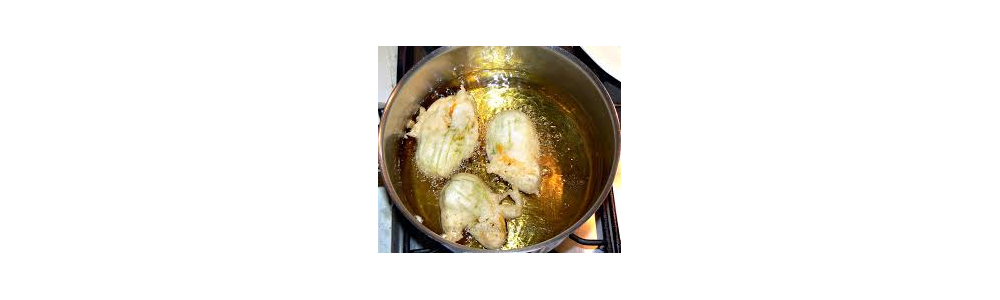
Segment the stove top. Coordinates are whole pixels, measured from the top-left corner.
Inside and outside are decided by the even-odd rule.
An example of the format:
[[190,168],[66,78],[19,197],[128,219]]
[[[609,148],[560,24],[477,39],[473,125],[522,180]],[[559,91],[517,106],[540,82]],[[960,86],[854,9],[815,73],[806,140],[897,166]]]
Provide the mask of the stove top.
[[[551,252],[598,253],[620,253],[620,242],[618,225],[614,200],[613,189],[608,195],[603,204],[589,220],[578,228],[561,244]],[[397,209],[392,207],[391,221],[381,220],[385,217],[380,215],[380,224],[391,224],[389,246],[392,253],[436,253],[452,252],[415,228]],[[601,69],[580,47],[560,47],[573,55],[580,60],[596,74],[611,96],[620,119],[621,113],[621,107],[620,103],[621,93],[620,81]],[[417,62],[439,47],[431,46],[423,47],[398,47],[398,57],[396,74],[398,82]],[[380,106],[379,111],[380,119],[383,111]],[[379,187],[383,184],[379,175]]]

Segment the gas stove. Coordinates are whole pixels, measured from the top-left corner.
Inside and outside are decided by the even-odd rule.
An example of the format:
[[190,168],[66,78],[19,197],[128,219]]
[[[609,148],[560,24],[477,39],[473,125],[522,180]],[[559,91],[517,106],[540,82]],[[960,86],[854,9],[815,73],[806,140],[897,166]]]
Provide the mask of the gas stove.
[[[601,208],[563,242],[551,252],[594,253],[620,253],[620,239],[615,204],[614,190],[611,189]],[[418,230],[394,207],[382,207],[387,205],[380,202],[380,252],[407,253],[438,253],[451,251]],[[611,96],[620,120],[621,112],[621,91],[620,82],[603,70],[579,47],[561,47],[583,62],[596,74]],[[398,47],[396,67],[396,81],[400,80],[415,64],[439,47]],[[379,175],[380,201],[386,202],[388,196],[383,192],[381,174]],[[384,104],[379,103],[379,116],[381,119]]]

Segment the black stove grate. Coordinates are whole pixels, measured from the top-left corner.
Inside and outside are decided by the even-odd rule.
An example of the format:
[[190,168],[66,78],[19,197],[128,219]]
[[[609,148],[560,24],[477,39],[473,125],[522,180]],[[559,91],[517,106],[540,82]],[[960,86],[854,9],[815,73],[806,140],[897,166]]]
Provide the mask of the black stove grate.
[[[394,205],[393,210],[391,251],[398,253],[438,253],[451,251],[444,247],[415,228]],[[597,246],[598,252],[609,253],[620,253],[620,239],[613,191],[611,191],[602,205],[595,214],[595,218],[599,239],[583,239],[571,233],[570,237],[573,241],[582,245]],[[580,47],[561,47],[579,59],[595,73],[608,91],[612,98],[620,120],[621,112],[621,90],[620,81],[611,76],[600,68]],[[398,48],[397,81],[418,62],[425,56],[440,47],[410,47],[402,46]],[[379,108],[379,118],[382,114],[384,108]],[[380,175],[380,185],[382,184]]]

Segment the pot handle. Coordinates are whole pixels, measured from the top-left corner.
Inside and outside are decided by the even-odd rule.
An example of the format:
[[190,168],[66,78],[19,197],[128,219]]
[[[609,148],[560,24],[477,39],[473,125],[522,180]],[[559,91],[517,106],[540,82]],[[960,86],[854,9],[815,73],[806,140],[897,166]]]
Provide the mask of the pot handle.
[[569,237],[575,241],[577,243],[583,245],[595,246],[599,246],[604,244],[604,240],[597,240],[585,239],[578,236],[574,233],[571,233]]

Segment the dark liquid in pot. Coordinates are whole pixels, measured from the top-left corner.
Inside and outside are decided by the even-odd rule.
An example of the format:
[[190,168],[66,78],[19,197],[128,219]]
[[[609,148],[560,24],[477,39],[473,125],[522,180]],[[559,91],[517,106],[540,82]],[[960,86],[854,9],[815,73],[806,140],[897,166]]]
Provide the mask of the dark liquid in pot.
[[[458,80],[446,83],[430,93],[421,105],[426,108],[435,100],[454,94],[462,85],[475,99],[480,130],[479,146],[471,158],[464,161],[457,172],[471,173],[480,177],[497,193],[511,188],[501,177],[486,172],[487,158],[483,147],[489,120],[498,112],[515,109],[526,113],[533,121],[540,138],[541,150],[540,164],[542,171],[540,195],[525,195],[525,205],[522,216],[507,221],[508,239],[502,250],[522,248],[542,242],[555,236],[583,217],[595,193],[594,189],[600,184],[599,173],[593,168],[588,121],[576,103],[563,94],[543,86],[534,85],[519,79],[517,72],[503,70],[485,70],[461,76]],[[417,142],[414,138],[403,139],[399,152],[402,180],[399,195],[412,213],[422,217],[424,225],[439,235],[442,231],[440,217],[439,195],[448,179],[434,179],[424,176],[417,168],[414,157]],[[483,248],[480,244],[467,235],[460,243],[475,248]]]

